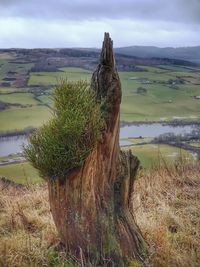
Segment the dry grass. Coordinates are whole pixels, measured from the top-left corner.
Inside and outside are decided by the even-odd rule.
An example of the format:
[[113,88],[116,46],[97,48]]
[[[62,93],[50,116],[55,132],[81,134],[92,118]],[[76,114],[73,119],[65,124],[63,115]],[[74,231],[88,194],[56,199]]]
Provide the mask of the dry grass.
[[3,184],[0,185],[0,266],[7,267],[44,266],[73,266],[62,255],[57,252],[54,246],[58,241],[58,236],[50,213],[47,190],[46,186],[36,186],[36,185],[26,188]]
[[137,222],[141,229],[145,238],[149,245],[150,249],[148,266],[159,267],[200,267],[200,165],[187,164],[183,162],[169,168],[167,167],[141,173],[135,184],[135,196],[133,202]]
[[[135,185],[135,195],[133,203],[137,221],[149,246],[149,257],[147,266],[160,267],[195,267],[200,266],[200,165],[194,165],[180,164],[169,169],[167,166],[156,170],[146,171],[141,171]],[[67,261],[64,253],[58,253],[55,248],[55,244],[59,241],[58,236],[49,209],[47,189],[45,185],[24,187],[17,188],[16,186],[0,183],[0,266],[7,267],[48,266],[76,266],[68,260]]]

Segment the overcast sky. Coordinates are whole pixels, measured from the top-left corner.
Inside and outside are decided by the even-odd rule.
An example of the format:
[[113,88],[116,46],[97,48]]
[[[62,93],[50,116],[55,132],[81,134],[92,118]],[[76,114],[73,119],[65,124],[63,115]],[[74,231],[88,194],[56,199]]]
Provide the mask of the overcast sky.
[[47,47],[100,47],[102,42],[103,35],[105,31],[110,33],[116,47],[136,45],[150,45],[163,47],[168,46],[193,46],[200,45],[200,0],[0,0],[0,48],[22,47],[26,48]]

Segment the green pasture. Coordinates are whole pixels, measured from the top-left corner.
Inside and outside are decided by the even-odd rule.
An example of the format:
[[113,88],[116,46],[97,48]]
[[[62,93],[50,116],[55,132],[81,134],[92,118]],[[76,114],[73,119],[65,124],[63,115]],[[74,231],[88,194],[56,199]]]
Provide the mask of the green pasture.
[[172,120],[176,118],[189,119],[195,119],[200,118],[200,101],[193,99],[190,97],[179,97],[183,99],[172,100],[168,99],[168,97],[159,101],[159,98],[154,96],[152,94],[148,96],[136,95],[132,96],[124,96],[121,107],[121,120],[126,121],[151,121],[168,120]]
[[34,183],[38,183],[42,181],[42,179],[40,178],[38,173],[36,169],[31,166],[28,162],[22,162],[24,163],[12,164],[1,166],[0,167],[0,177],[4,177],[8,178],[8,179],[20,184]]
[[[175,88],[166,82],[170,79],[174,80],[182,76],[200,77],[200,72],[193,72],[184,68],[172,66],[172,69],[167,70],[159,68],[141,66],[148,71],[130,72],[120,72],[119,74],[122,86],[122,91],[121,120],[128,121],[150,121],[154,120],[158,121],[163,119],[167,120],[171,120],[178,117],[188,119],[198,119],[200,116],[200,101],[193,98],[194,95],[200,95],[200,87],[196,85],[189,83],[178,85]],[[32,73],[30,74],[29,85],[34,85],[38,84],[45,85],[54,85],[61,78],[67,78],[71,80],[84,79],[90,80],[91,76],[91,72],[80,68],[61,68],[60,71],[54,72],[48,72]],[[136,93],[138,87],[142,87],[147,90],[146,94],[140,94]],[[41,96],[45,103],[51,103],[46,96]]]
[[[180,73],[173,71],[169,73],[164,72],[161,74],[159,74],[154,71],[152,72],[126,72],[120,73],[120,75],[122,86],[122,95],[121,116],[121,120],[126,121],[157,121],[165,119],[166,120],[171,120],[178,117],[183,118],[189,119],[200,118],[200,100],[194,99],[193,95],[200,95],[200,86],[192,84],[187,83],[185,84],[177,85],[174,87],[168,84],[153,83],[144,83],[139,80],[131,80],[132,77],[137,77],[139,76],[145,78],[149,81],[152,79],[152,75],[156,75],[157,81],[162,78],[166,82],[170,79],[176,79],[177,73],[180,75]],[[146,93],[142,94],[137,94],[137,89],[138,87],[146,88]]]
[[3,82],[3,79],[7,77],[7,73],[10,71],[15,72],[19,75],[20,74],[26,74],[28,70],[30,70],[33,65],[33,63],[26,63],[22,64],[16,63],[11,63],[9,60],[5,59],[0,59],[0,81]]
[[53,105],[53,99],[51,95],[40,95],[42,96],[38,96],[37,99],[39,99],[43,104],[48,105],[52,107]]
[[[124,72],[119,72],[122,88],[121,121],[154,121],[180,119],[185,119],[192,120],[200,118],[200,100],[194,99],[194,95],[200,95],[200,86],[187,81],[185,84],[178,84],[174,87],[167,83],[169,79],[175,80],[179,77],[191,77],[200,79],[200,72],[195,71],[179,66],[166,66],[156,67],[140,66],[148,71]],[[55,72],[36,72],[30,73],[28,84],[34,86],[35,85],[48,86],[52,89],[46,90],[43,95],[38,95],[35,100],[33,93],[4,94],[15,88],[0,88],[0,92],[4,93],[0,95],[0,100],[4,102],[35,105],[39,104],[44,106],[33,107],[33,109],[17,109],[15,114],[15,109],[0,111],[0,123],[1,121],[0,131],[7,130],[21,129],[31,125],[35,126],[39,125],[48,118],[47,113],[49,113],[45,105],[52,106],[53,102],[51,96],[44,94],[51,93],[54,86],[61,78],[67,78],[71,80],[76,80],[81,79],[90,81],[91,77],[91,72],[81,68],[61,68]],[[11,64],[6,60],[0,59],[0,76],[5,74],[5,70],[15,66],[18,71],[26,70],[30,68],[31,64]],[[136,92],[139,87],[146,89],[146,93],[142,94]],[[3,64],[4,71],[3,73],[1,64]]]
[[0,93],[6,94],[7,93],[16,92],[20,90],[21,91],[19,88],[9,87],[0,87]]
[[146,168],[151,168],[149,167],[155,166],[159,164],[169,164],[179,159],[188,159],[192,160],[193,156],[187,151],[176,147],[160,144],[162,145],[152,144],[145,144],[147,145],[143,145],[131,146],[131,151],[132,149],[133,154],[137,156],[141,162],[141,165]]
[[150,81],[166,81],[172,78],[172,77],[169,72],[161,71],[163,70],[158,69],[156,73],[156,71],[152,71],[130,72],[120,72],[120,78],[123,80],[128,80],[132,81],[131,78],[134,79],[146,79]]
[[34,95],[30,93],[13,93],[11,94],[5,94],[0,96],[1,101],[14,104],[17,103],[15,104],[30,105],[36,105],[40,103],[38,101],[34,99]]
[[73,74],[78,74],[83,75],[83,73],[86,74],[91,74],[91,71],[81,68],[75,67],[65,67],[58,69],[64,72],[67,72],[72,74],[75,73]]
[[30,77],[28,83],[29,86],[34,85],[54,85],[58,83],[60,79],[66,78],[70,80],[74,80],[74,81],[82,79],[83,80],[88,80],[88,83],[91,77],[91,72],[80,68],[59,68],[60,71],[54,72],[36,72],[30,73]]
[[15,130],[21,130],[27,127],[38,127],[40,126],[51,117],[51,110],[45,106],[40,105],[42,106],[35,106],[24,108],[13,108],[1,111],[0,114],[0,132],[10,131]]

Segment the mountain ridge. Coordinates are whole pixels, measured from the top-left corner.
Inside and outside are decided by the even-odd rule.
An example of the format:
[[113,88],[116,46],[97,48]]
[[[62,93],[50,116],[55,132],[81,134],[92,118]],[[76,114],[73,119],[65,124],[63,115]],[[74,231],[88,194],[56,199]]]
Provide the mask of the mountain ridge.
[[116,53],[125,55],[143,57],[148,58],[157,57],[161,58],[178,59],[191,61],[196,63],[200,63],[200,46],[182,47],[166,47],[146,46],[128,46],[126,47],[119,47],[114,49]]

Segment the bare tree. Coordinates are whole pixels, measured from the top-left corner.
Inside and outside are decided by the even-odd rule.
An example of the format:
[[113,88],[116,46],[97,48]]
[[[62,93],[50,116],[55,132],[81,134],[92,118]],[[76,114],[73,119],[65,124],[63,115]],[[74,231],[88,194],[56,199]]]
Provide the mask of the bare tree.
[[[48,183],[50,205],[52,214],[62,242],[65,246],[68,253],[77,258],[86,266],[119,266],[124,266],[130,260],[143,261],[146,250],[146,245],[139,229],[134,219],[132,204],[132,198],[134,191],[134,180],[139,164],[138,159],[132,155],[131,151],[120,151],[119,140],[120,107],[121,99],[121,86],[119,77],[116,68],[113,50],[113,44],[108,33],[105,33],[104,41],[100,58],[100,63],[92,76],[91,87],[95,92],[95,105],[99,105],[101,116],[105,122],[102,130],[101,128],[101,138],[91,150],[80,166],[75,168],[70,168],[63,179],[47,179]],[[37,150],[39,154],[42,148],[38,146]],[[34,160],[38,162],[39,156]],[[44,148],[50,148],[47,144]],[[57,133],[53,131],[53,136]],[[30,155],[35,156],[35,152]]]

